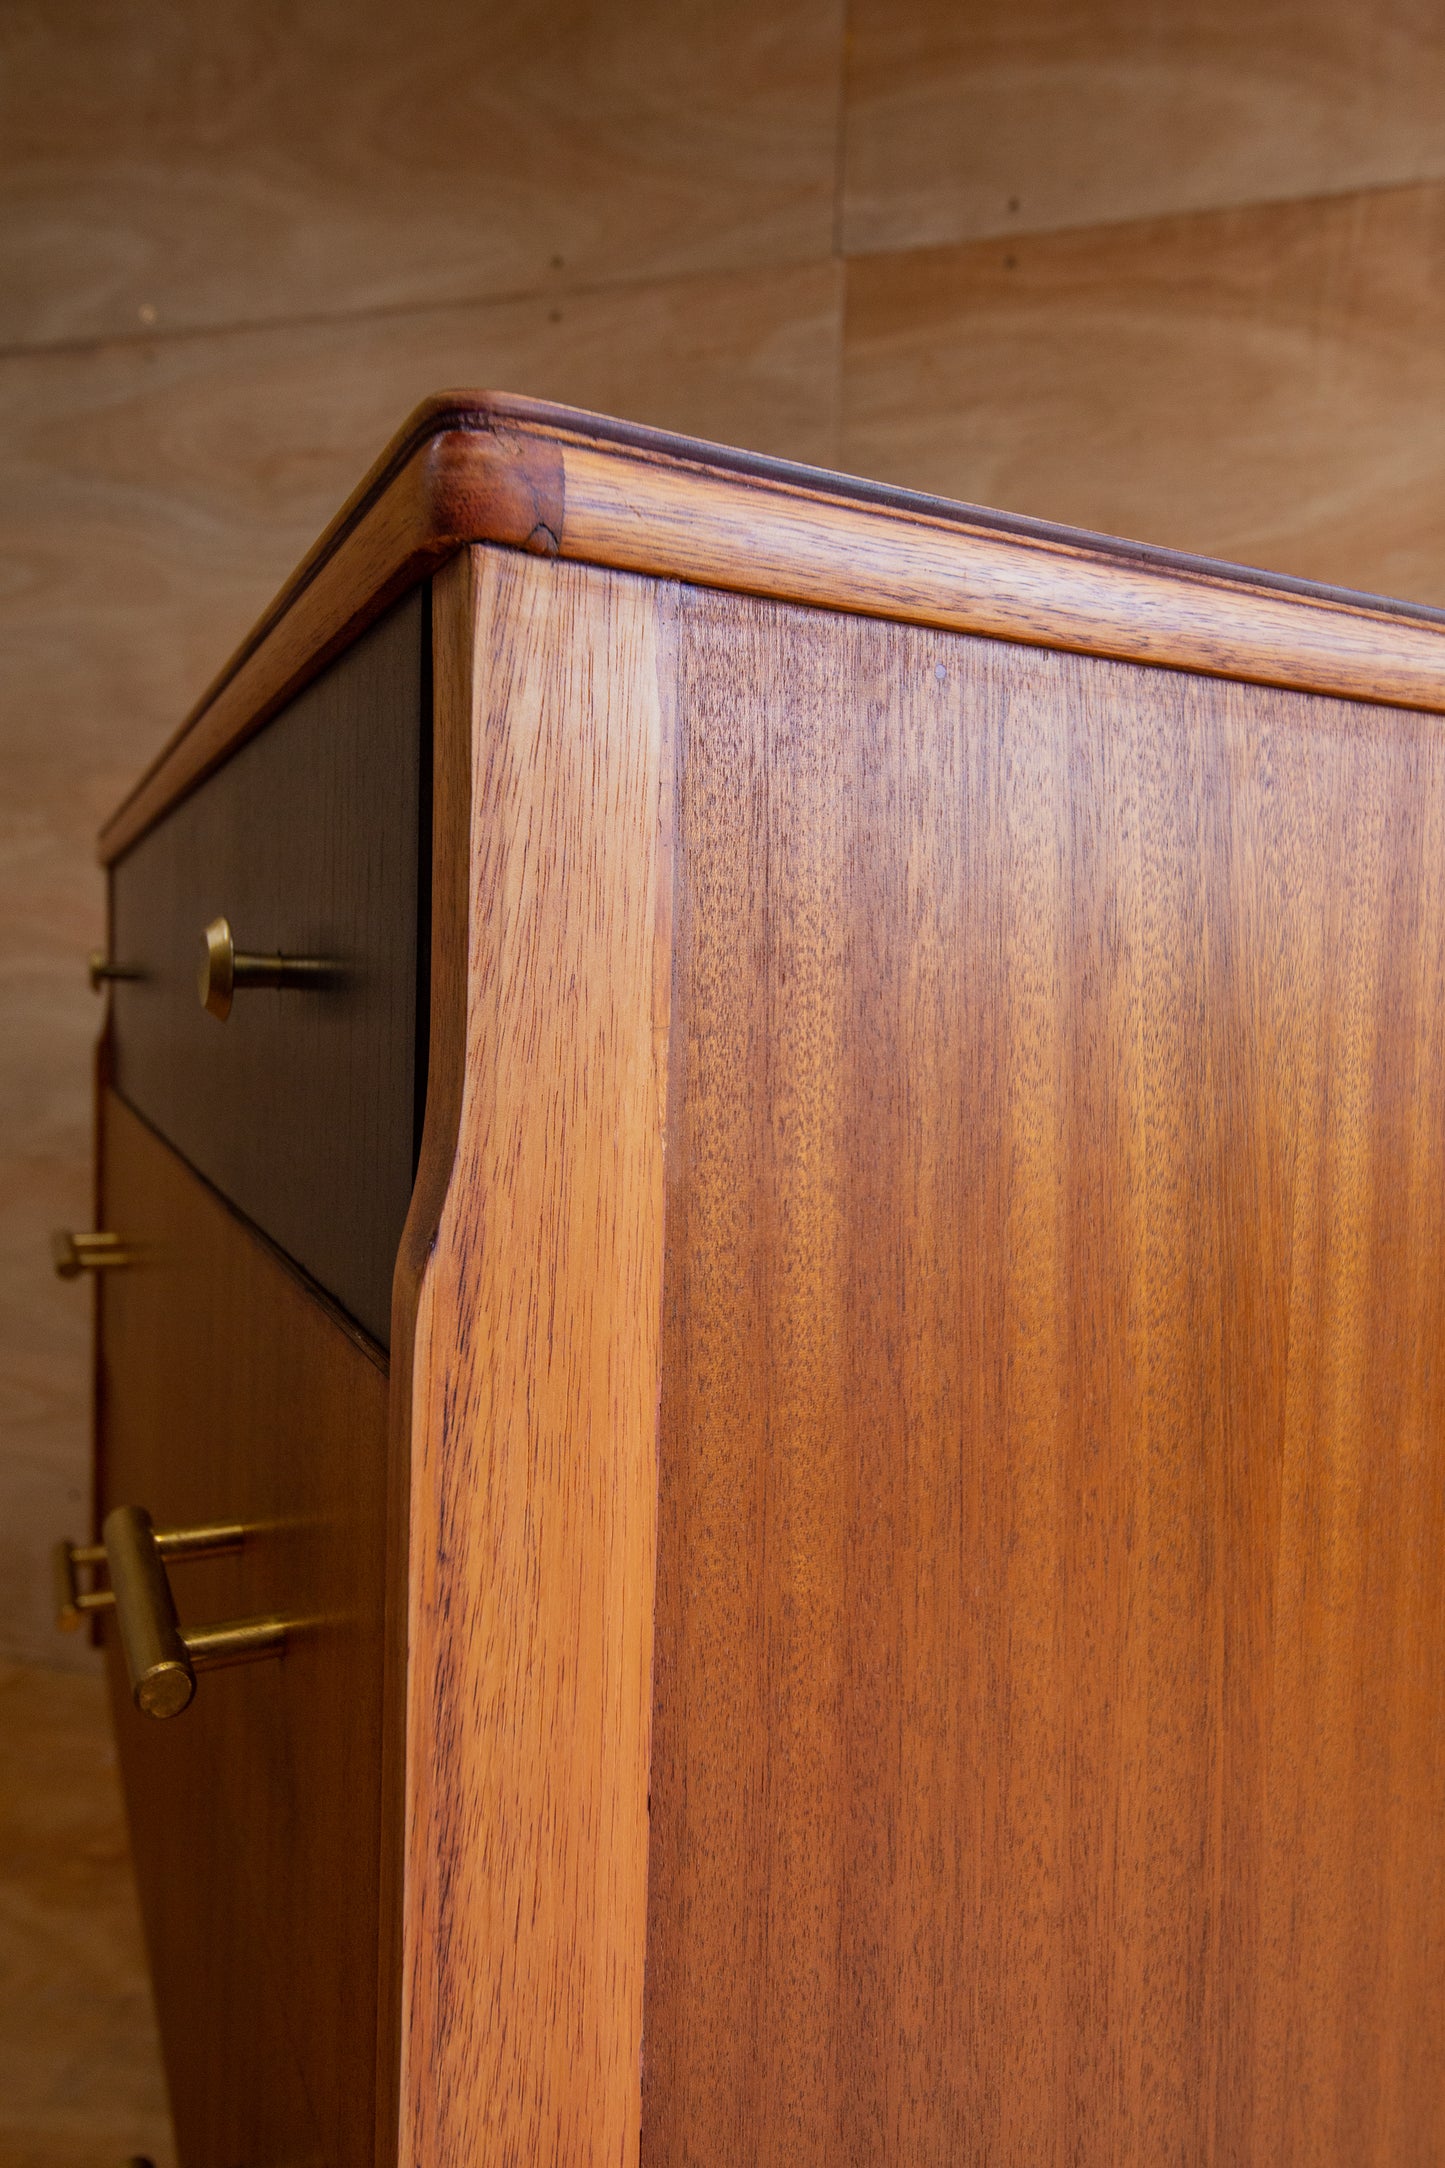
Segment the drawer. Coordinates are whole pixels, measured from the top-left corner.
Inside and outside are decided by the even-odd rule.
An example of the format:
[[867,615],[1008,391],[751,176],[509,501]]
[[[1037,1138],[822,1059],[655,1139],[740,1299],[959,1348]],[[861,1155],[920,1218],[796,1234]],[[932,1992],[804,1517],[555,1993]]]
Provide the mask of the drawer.
[[[120,1096],[318,1283],[377,1341],[388,1344],[392,1270],[412,1187],[424,1063],[418,1024],[426,1016],[422,822],[427,738],[426,595],[418,589],[393,609],[112,868],[112,960],[130,974],[113,985],[112,1076]],[[224,1021],[203,1008],[197,987],[206,927],[224,916],[240,953],[312,960],[325,968],[295,985],[238,985]]]
[[183,1627],[268,1616],[288,1622],[285,1658],[201,1672],[191,1707],[161,1723],[134,1709],[112,1613],[105,1617],[117,1739],[150,1944],[180,2156],[192,2168],[301,2162],[347,2168],[370,2159],[381,1920],[382,1685],[388,1471],[386,1366],[370,1343],[312,1297],[263,1242],[114,1096],[104,1092],[99,1109],[102,1208],[133,1235],[140,1258],[99,1290],[100,1507],[144,1505],[160,1529],[237,1522],[249,1532],[238,1551],[170,1564],[168,1578]]

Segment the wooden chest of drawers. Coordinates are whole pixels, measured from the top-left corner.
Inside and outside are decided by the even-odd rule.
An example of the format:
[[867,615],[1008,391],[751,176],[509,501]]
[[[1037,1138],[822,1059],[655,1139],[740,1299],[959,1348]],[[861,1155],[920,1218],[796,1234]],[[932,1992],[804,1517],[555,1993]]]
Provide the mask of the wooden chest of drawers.
[[[125,1267],[99,1274],[98,1503],[120,1597],[102,1621],[184,2168],[601,2163],[1437,2161],[1445,2150],[1445,1319],[1445,619],[842,481],[517,400],[439,399],[415,417],[111,826],[113,1007],[102,1055],[100,1205]],[[224,1020],[196,998],[203,929],[225,917],[240,959]]]

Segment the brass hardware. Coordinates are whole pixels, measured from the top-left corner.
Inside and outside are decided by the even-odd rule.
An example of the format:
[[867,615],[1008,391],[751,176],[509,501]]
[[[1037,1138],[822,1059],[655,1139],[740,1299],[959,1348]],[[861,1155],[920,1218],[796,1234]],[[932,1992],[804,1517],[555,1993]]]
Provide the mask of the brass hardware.
[[87,1614],[113,1605],[113,1592],[107,1587],[80,1588],[76,1569],[97,1567],[105,1563],[106,1555],[103,1545],[74,1546],[64,1540],[54,1547],[53,1562],[57,1625],[64,1631],[75,1631],[82,1625]]
[[120,1236],[112,1232],[74,1233],[68,1230],[57,1230],[51,1237],[52,1258],[55,1274],[63,1279],[72,1279],[87,1271],[101,1271],[123,1267],[133,1261],[133,1253],[127,1250]]
[[281,1655],[285,1648],[287,1624],[275,1617],[233,1622],[187,1633],[180,1629],[162,1554],[148,1513],[143,1508],[118,1506],[105,1517],[103,1533],[119,1630],[135,1703],[142,1713],[161,1719],[180,1714],[194,1697],[196,1669]]
[[247,988],[322,988],[335,982],[335,966],[322,959],[244,953],[236,950],[230,922],[223,916],[212,921],[204,930],[204,953],[198,973],[198,991],[202,1006],[220,1021],[230,1015],[235,992]]
[[[236,1550],[245,1540],[246,1530],[237,1523],[156,1532],[144,1508],[120,1505],[105,1516],[102,1545],[59,1546],[55,1557],[60,1624],[77,1626],[89,1611],[114,1608],[135,1704],[143,1713],[159,1719],[182,1713],[194,1696],[196,1671],[283,1655],[289,1626],[277,1617],[264,1617],[184,1630],[179,1626],[165,1563],[167,1557],[190,1558]],[[79,1589],[77,1568],[108,1566],[111,1586]]]
[[141,970],[115,963],[109,959],[103,950],[90,951],[87,963],[88,980],[92,991],[99,992],[106,981],[133,981],[141,979],[144,975]]
[[[89,1588],[81,1588],[78,1577],[79,1569],[94,1571],[108,1564],[105,1544],[75,1545],[62,1541],[54,1547],[53,1562],[58,1627],[68,1632],[77,1629],[91,1612],[113,1607],[116,1599],[113,1588],[93,1582]],[[245,1531],[241,1524],[225,1523],[154,1532],[155,1546],[163,1557],[191,1558],[225,1553],[242,1547]]]

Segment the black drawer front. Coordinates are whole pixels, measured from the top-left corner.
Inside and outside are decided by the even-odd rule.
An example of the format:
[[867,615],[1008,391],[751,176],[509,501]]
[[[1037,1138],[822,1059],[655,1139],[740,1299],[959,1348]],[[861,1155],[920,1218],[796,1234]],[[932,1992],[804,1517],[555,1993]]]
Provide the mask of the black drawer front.
[[[419,899],[424,868],[425,594],[409,595],[125,856],[112,871],[112,959],[142,976],[113,984],[114,1080],[124,1098],[383,1345],[388,1343],[392,1270],[412,1187],[418,1097]],[[239,987],[224,1022],[202,1009],[197,984],[205,926],[224,915],[240,951],[322,959],[336,968],[323,984],[303,987]]]

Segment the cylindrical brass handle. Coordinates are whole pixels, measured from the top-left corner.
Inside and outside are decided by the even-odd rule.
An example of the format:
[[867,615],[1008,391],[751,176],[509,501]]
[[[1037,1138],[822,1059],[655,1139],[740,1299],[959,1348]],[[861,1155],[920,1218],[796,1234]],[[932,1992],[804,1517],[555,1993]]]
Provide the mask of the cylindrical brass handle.
[[[135,1703],[143,1713],[160,1719],[182,1713],[194,1696],[196,1670],[283,1655],[289,1625],[277,1616],[235,1621],[208,1628],[182,1629],[179,1625],[164,1560],[214,1554],[240,1548],[247,1532],[237,1523],[156,1532],[144,1507],[118,1506],[105,1517],[101,1546],[59,1546],[56,1561],[60,1624],[76,1626],[89,1611],[114,1607]],[[103,1565],[109,1569],[110,1586],[79,1590],[76,1569]]]
[[117,1507],[105,1518],[103,1533],[118,1625],[134,1699],[144,1713],[161,1718],[181,1713],[195,1692],[194,1668],[181,1635],[166,1570],[157,1547],[149,1516],[143,1508]]
[[293,988],[319,990],[335,982],[335,966],[323,959],[297,957],[278,954],[254,954],[237,951],[229,920],[223,916],[212,921],[203,931],[204,951],[198,975],[198,991],[202,1006],[220,1021],[229,1017],[235,993],[246,988]]
[[56,1230],[51,1238],[52,1258],[55,1274],[63,1279],[72,1279],[87,1271],[100,1271],[122,1267],[132,1262],[132,1253],[127,1250],[121,1237],[113,1232],[75,1233],[69,1230]]

